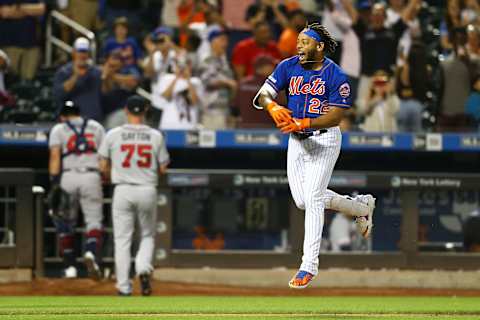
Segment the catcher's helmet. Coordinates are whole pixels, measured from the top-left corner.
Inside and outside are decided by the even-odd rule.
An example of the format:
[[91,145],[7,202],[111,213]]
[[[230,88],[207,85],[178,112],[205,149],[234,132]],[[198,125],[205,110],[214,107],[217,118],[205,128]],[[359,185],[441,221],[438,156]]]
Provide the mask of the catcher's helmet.
[[66,100],[63,104],[59,114],[62,116],[75,115],[80,115],[80,108],[77,104],[70,100]]

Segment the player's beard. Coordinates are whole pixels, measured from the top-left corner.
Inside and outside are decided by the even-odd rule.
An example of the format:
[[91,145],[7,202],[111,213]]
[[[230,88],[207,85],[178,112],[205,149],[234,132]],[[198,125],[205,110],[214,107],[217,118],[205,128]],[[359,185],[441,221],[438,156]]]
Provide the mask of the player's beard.
[[311,69],[315,63],[319,62],[322,59],[318,59],[316,56],[316,52],[317,51],[313,50],[309,52],[306,52],[304,56],[300,59],[300,64],[306,69]]

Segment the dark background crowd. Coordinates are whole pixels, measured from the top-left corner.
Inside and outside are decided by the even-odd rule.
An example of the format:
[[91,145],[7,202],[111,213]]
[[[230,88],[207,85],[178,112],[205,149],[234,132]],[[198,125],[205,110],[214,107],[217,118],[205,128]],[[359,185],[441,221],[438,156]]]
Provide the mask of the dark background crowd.
[[[0,0],[0,122],[42,123],[55,121],[58,107],[66,100],[73,100],[81,107],[82,115],[101,121],[108,128],[124,123],[123,107],[126,99],[140,88],[150,95],[152,107],[149,116],[150,123],[163,129],[213,129],[273,127],[272,121],[265,114],[252,108],[252,98],[280,60],[296,54],[296,37],[308,22],[321,21],[339,44],[331,58],[343,68],[350,78],[355,104],[342,123],[342,130],[360,130],[369,132],[476,131],[480,120],[480,0],[393,0],[383,1],[355,0],[145,0],[141,1],[117,0]],[[95,43],[62,24],[52,23],[53,34],[73,47],[71,54],[55,47],[52,66],[45,65],[46,31],[51,10],[56,10],[95,33]]]

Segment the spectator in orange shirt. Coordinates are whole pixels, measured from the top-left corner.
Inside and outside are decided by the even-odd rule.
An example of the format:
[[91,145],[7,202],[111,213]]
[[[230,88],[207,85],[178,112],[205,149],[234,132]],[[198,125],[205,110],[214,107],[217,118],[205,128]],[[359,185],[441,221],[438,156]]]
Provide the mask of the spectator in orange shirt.
[[271,29],[266,21],[263,21],[256,24],[253,30],[253,37],[240,41],[234,48],[232,56],[232,62],[235,73],[239,81],[243,78],[254,74],[254,60],[259,55],[265,55],[270,56],[276,60],[281,58],[280,52],[278,51],[276,43],[272,39]]
[[180,46],[185,47],[188,37],[187,31],[191,23],[205,23],[205,13],[208,9],[208,3],[204,0],[182,0],[180,4],[177,9],[177,13],[180,24]]
[[293,56],[297,54],[297,48],[296,50],[297,40],[298,34],[302,31],[306,24],[307,20],[305,14],[301,9],[290,11],[289,16],[289,27],[283,30],[279,39],[278,44],[278,49],[282,57],[285,58]]

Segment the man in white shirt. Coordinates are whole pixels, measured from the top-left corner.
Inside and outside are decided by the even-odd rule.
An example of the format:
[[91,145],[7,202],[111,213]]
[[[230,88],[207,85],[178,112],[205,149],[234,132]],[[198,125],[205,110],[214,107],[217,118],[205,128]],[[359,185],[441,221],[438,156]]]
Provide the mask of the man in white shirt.
[[175,74],[171,73],[164,74],[159,80],[157,90],[154,94],[163,111],[160,123],[159,128],[163,130],[192,130],[198,128],[199,118],[199,114],[202,107],[203,86],[199,78],[191,76],[191,66],[186,62],[185,64],[178,64]]

